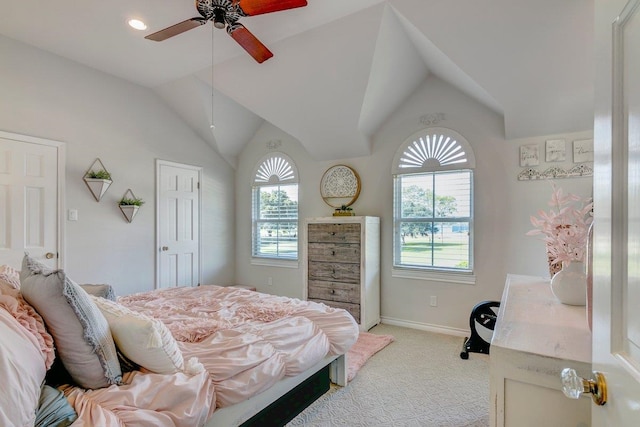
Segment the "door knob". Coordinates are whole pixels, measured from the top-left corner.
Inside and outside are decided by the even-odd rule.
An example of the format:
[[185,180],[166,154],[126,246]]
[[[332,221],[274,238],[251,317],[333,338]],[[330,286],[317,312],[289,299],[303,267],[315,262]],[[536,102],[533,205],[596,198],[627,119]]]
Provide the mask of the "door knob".
[[592,395],[592,398],[595,404],[601,406],[605,404],[607,400],[607,390],[605,378],[602,373],[595,371],[593,373],[595,379],[586,380],[578,376],[575,370],[571,368],[566,368],[561,371],[561,376],[563,388],[563,392],[568,398],[577,399],[584,393]]
[[160,249],[162,249],[162,251],[167,251],[169,250],[168,246],[164,246]]
[[56,255],[51,252],[49,252],[45,254],[45,258],[48,259],[53,259],[55,256]]

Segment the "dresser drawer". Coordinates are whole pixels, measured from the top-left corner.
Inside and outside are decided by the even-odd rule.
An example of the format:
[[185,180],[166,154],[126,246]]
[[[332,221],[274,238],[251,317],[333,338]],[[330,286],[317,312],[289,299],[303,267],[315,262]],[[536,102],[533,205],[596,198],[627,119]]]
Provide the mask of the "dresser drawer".
[[316,224],[308,224],[308,241],[311,242],[340,243],[359,243],[361,236],[361,228],[360,224],[344,223],[320,223]]
[[308,260],[315,261],[339,262],[352,263],[360,263],[360,256],[361,252],[359,244],[319,243],[309,243],[308,248]]
[[313,280],[309,280],[308,285],[308,297],[312,299],[321,299],[325,300],[346,302],[360,304],[360,288],[359,284],[353,283],[348,283]]
[[344,309],[350,313],[358,324],[360,323],[360,305],[358,304],[347,303],[335,301],[331,301],[319,299],[315,299],[309,298],[309,300],[325,304],[331,307]]
[[360,283],[360,264],[343,263],[335,262],[320,262],[309,260],[308,267],[308,280],[317,279],[327,281],[337,281],[351,283]]

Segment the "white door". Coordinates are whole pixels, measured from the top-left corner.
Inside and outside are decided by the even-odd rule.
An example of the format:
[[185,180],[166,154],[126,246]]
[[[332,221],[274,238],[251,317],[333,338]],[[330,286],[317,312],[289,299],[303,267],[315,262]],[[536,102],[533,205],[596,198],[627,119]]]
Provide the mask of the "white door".
[[201,168],[157,160],[157,181],[158,195],[157,199],[158,225],[158,279],[157,287],[162,288],[181,286],[199,286],[200,264],[200,191],[199,187]]
[[592,426],[597,427],[640,426],[640,6],[640,0],[632,0],[625,6],[626,0],[603,0],[596,3],[596,30],[597,62],[596,85],[594,205],[595,212],[594,231],[593,369],[604,374],[608,388],[608,400],[604,406],[592,405]]
[[60,245],[61,225],[59,220],[60,204],[64,165],[63,146],[58,142],[4,132],[0,132],[0,265],[5,264],[20,269],[22,258],[25,252],[52,268],[58,268],[62,266],[59,255],[61,251]]

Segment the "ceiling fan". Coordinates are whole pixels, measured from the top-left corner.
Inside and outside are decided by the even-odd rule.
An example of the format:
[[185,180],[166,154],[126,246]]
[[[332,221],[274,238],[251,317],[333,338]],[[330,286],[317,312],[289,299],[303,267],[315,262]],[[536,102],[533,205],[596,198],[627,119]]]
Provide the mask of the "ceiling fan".
[[273,56],[272,52],[247,29],[238,22],[241,17],[258,15],[306,6],[307,0],[195,0],[196,9],[201,16],[188,19],[147,36],[144,38],[155,41],[162,41],[212,21],[215,28],[226,29],[227,33],[260,64]]

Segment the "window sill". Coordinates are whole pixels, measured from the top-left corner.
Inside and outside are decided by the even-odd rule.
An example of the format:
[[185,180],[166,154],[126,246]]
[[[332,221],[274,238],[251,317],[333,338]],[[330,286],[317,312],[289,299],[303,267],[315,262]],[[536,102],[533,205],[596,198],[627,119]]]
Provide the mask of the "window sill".
[[419,280],[443,282],[471,285],[475,285],[476,281],[476,276],[472,273],[460,272],[442,271],[444,270],[432,271],[403,268],[392,268],[392,277]]
[[251,265],[264,266],[274,267],[289,268],[295,269],[299,268],[299,260],[289,260],[272,258],[252,257],[251,261]]

